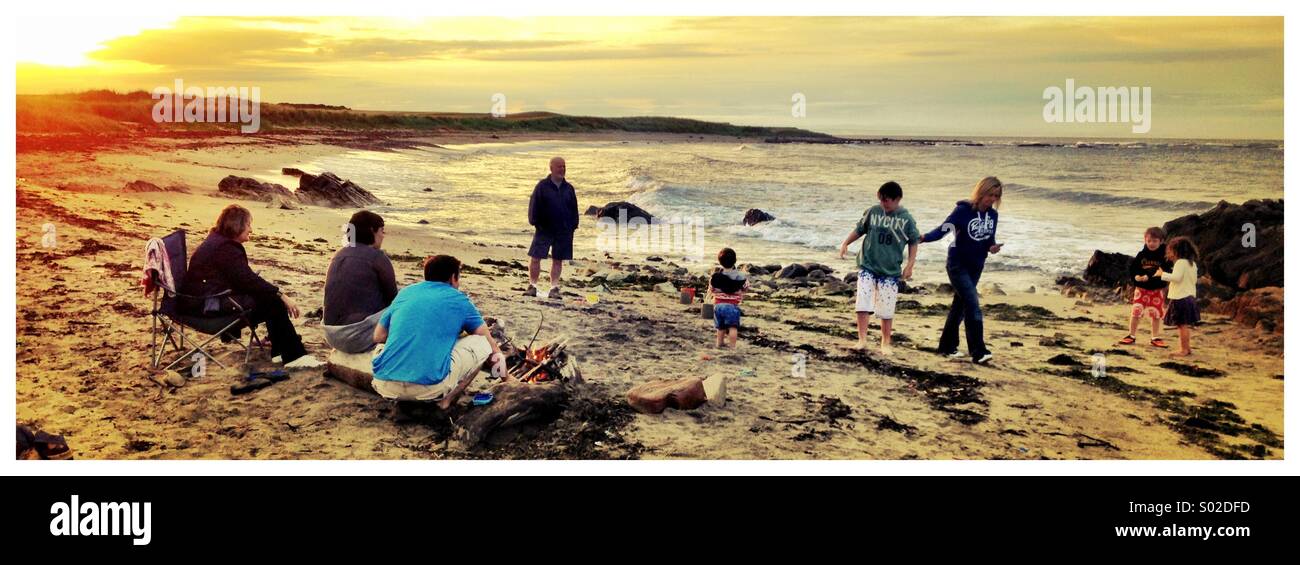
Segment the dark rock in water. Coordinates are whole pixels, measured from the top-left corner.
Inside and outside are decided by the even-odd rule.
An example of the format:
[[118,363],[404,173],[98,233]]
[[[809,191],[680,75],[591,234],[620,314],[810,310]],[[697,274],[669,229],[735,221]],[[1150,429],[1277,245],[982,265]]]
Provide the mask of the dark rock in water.
[[433,192],[433,189],[430,187],[425,187],[423,190],[423,192]]
[[301,170],[296,168],[288,167],[283,167],[282,170],[282,174],[290,176],[299,177],[303,176],[305,173]]
[[[843,282],[850,284],[856,284],[859,277],[859,273],[854,271],[850,271],[842,278]],[[901,284],[900,286],[900,293],[901,291]]]
[[284,186],[274,183],[264,183],[251,178],[230,175],[222,179],[218,185],[218,189],[221,194],[228,197],[239,199],[256,200],[264,202],[269,202],[277,196],[287,201],[298,201],[297,196]]
[[1120,253],[1114,253],[1097,250],[1091,257],[1085,270],[1084,277],[1086,281],[1099,286],[1110,287],[1129,284],[1127,273],[1128,266],[1134,257]]
[[596,215],[597,219],[608,217],[614,220],[619,221],[621,217],[629,221],[634,218],[641,218],[648,223],[653,221],[653,216],[648,212],[636,205],[623,201],[618,201],[609,203],[597,210]]
[[381,203],[373,194],[349,180],[345,180],[330,172],[325,172],[319,175],[303,174],[299,179],[299,186],[297,192],[298,198],[302,203],[328,207],[361,207]]
[[784,279],[804,277],[808,275],[808,269],[800,264],[790,264],[781,270],[778,274],[776,278],[780,279]]
[[600,209],[598,206],[590,205],[584,213],[584,215],[596,215],[599,213]]
[[819,269],[811,270],[807,275],[807,280],[815,282],[820,282],[826,280],[830,278],[825,272]]
[[775,220],[775,216],[758,209],[750,209],[747,210],[743,219],[743,223],[746,225],[753,225],[764,222]]
[[1280,286],[1248,290],[1228,300],[1212,299],[1205,311],[1230,316],[1234,321],[1264,331],[1282,334],[1284,325],[1283,304],[1284,292]]
[[755,265],[751,263],[744,263],[737,266],[738,269],[750,275],[767,275],[772,273],[772,271],[763,266]]
[[803,266],[806,270],[810,272],[816,270],[820,270],[827,274],[832,274],[835,270],[827,265],[816,263],[804,263]]
[[[1201,274],[1208,274],[1220,284],[1242,290],[1283,286],[1283,242],[1284,238],[1283,221],[1284,211],[1283,200],[1252,200],[1238,206],[1223,201],[1206,213],[1189,215],[1167,222],[1163,227],[1170,239],[1177,236],[1187,236],[1195,243],[1202,257],[1197,266]],[[1254,247],[1247,247],[1245,239],[1249,226],[1253,226]]]
[[425,219],[422,219],[417,222],[417,223],[422,225],[426,225],[430,223],[429,221]]
[[942,283],[937,286],[936,292],[940,294],[953,294],[954,290],[953,286],[949,283]]

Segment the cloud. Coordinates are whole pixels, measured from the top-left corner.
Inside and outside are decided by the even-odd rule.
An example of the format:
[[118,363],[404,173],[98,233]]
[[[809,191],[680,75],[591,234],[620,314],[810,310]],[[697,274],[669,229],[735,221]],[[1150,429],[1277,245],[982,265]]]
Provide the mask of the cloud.
[[182,26],[168,29],[147,30],[135,35],[118,38],[105,42],[103,48],[88,54],[91,58],[102,61],[134,61],[167,67],[186,66],[205,66],[225,61],[230,64],[247,64],[254,61],[274,61],[294,58],[294,51],[309,48],[312,35],[304,32],[259,28],[231,27],[212,28]]
[[313,52],[322,59],[347,60],[386,60],[390,61],[435,58],[487,58],[494,57],[509,58],[513,55],[540,49],[550,49],[584,44],[584,42],[572,40],[444,40],[396,39],[369,37],[334,41],[326,41]]

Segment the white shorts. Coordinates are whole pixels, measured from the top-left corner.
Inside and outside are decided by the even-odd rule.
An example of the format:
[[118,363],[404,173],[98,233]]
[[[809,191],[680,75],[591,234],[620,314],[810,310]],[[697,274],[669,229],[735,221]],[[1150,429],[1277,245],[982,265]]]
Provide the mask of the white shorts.
[[898,277],[876,276],[865,270],[859,271],[856,299],[856,311],[871,313],[882,319],[893,319],[895,311],[899,285]]
[[480,335],[470,335],[458,339],[451,352],[450,372],[442,381],[429,385],[397,381],[374,379],[372,385],[376,392],[387,399],[409,401],[438,401],[446,394],[455,389],[457,385],[477,374],[483,364],[492,354],[491,346],[485,337]]

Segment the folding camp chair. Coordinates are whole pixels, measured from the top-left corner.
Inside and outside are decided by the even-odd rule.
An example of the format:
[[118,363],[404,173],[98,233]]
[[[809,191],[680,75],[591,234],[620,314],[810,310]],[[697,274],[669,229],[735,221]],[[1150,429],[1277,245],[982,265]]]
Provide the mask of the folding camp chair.
[[[180,293],[187,271],[187,250],[184,230],[177,230],[161,239],[168,260],[160,263],[169,266],[171,281],[167,280],[156,268],[148,267],[148,275],[152,282],[152,323],[151,362],[154,369],[159,366],[169,342],[177,352],[185,350],[188,338],[191,347],[162,369],[168,370],[198,352],[223,368],[227,367],[204,348],[227,332],[240,331],[244,326],[250,329],[251,335],[246,345],[244,363],[248,363],[254,343],[261,345],[255,326],[249,318],[249,313],[231,295],[229,290],[206,296],[194,296]],[[179,311],[178,302],[180,298],[192,299],[199,303],[217,300],[233,306],[233,313],[211,316],[191,315]],[[187,328],[196,333],[209,335],[206,339],[196,344],[197,339],[186,335]],[[146,255],[146,265],[158,265],[160,261],[152,261]]]

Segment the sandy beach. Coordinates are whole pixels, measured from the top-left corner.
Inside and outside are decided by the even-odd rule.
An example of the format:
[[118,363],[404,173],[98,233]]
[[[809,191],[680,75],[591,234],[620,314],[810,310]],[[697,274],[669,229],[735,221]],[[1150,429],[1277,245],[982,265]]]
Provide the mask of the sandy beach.
[[[468,265],[461,285],[485,315],[504,319],[512,337],[526,340],[542,319],[540,341],[569,337],[588,385],[559,420],[465,451],[449,443],[450,424],[440,421],[394,422],[388,402],[308,370],[250,395],[232,396],[228,390],[243,368],[217,369],[175,388],[149,367],[149,303],[139,288],[145,240],[183,228],[193,251],[227,200],[215,193],[219,179],[298,164],[354,148],[385,148],[322,136],[146,138],[100,146],[29,143],[17,156],[17,420],[66,437],[77,459],[435,459],[468,458],[817,459],[1142,459],[1283,458],[1283,358],[1280,341],[1210,313],[1196,332],[1196,354],[1183,360],[1151,347],[1114,345],[1126,333],[1128,305],[1091,296],[1064,296],[1059,288],[1002,285],[1002,293],[985,292],[986,335],[997,356],[991,367],[943,358],[933,351],[951,296],[932,286],[900,297],[893,357],[850,351],[854,335],[851,289],[755,277],[738,351],[719,351],[712,346],[712,323],[673,295],[642,284],[610,285],[594,305],[585,298],[593,275],[624,271],[647,279],[678,276],[671,258],[580,256],[565,271],[568,284],[562,301],[524,297],[527,236],[505,237],[495,244],[465,243],[437,227],[391,226],[385,244],[402,286],[420,280],[419,261],[429,254],[452,254]],[[309,350],[323,361],[328,353],[319,316],[324,274],[351,210],[312,207],[286,211],[243,200],[255,217],[248,254],[255,269],[293,296],[306,315],[295,322]],[[727,375],[727,405],[645,416],[629,409],[623,397],[631,386],[654,378]],[[436,144],[503,143],[532,136],[465,134],[403,141]],[[704,138],[649,134],[636,138],[688,144]],[[140,179],[164,189],[157,192],[125,192],[124,185]],[[46,222],[56,226],[57,247],[40,245]],[[223,359],[238,365],[243,352],[218,346]],[[1106,356],[1104,377],[1091,370],[1096,353]],[[796,354],[805,359],[803,375],[791,374]],[[577,237],[595,237],[586,218]],[[704,266],[691,266],[689,276],[704,275]],[[616,137],[566,136],[568,141]],[[491,384],[480,378],[470,390]]]

